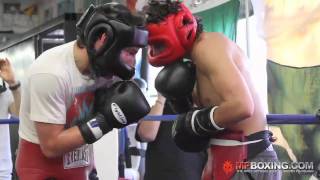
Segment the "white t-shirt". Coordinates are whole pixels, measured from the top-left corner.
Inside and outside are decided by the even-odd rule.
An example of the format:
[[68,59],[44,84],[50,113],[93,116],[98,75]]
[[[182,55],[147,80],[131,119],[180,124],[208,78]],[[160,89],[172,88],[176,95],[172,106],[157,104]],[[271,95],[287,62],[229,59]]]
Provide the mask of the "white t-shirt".
[[[3,180],[11,180],[12,164],[11,153],[10,140],[9,125],[7,124],[0,124],[0,175],[0,179]],[[6,90],[5,92],[1,93],[0,94],[0,103],[1,101],[0,110],[0,119],[7,119],[8,117],[9,111],[9,107],[14,101],[12,94],[10,90]]]
[[34,121],[55,124],[68,124],[68,122],[80,119],[91,114],[92,106],[92,99],[88,98],[88,95],[92,94],[94,81],[87,76],[82,75],[76,66],[73,53],[74,41],[48,50],[42,53],[30,67],[27,72],[25,81],[23,83],[21,97],[20,119],[19,134],[20,137],[30,142],[39,144],[39,139],[36,132]]
[[[74,122],[91,114],[93,103],[92,104],[93,91],[100,86],[110,86],[114,80],[99,79],[95,82],[88,77],[81,74],[76,66],[74,58],[73,49],[75,41],[56,47],[48,50],[42,53],[29,68],[24,80],[22,82],[21,96],[19,137],[33,143],[39,144],[39,139],[35,127],[35,121],[56,124],[62,124],[68,126],[70,121]],[[92,146],[85,145],[71,152],[64,154],[63,159],[65,168],[75,168],[85,166],[92,163],[82,159],[74,161],[72,157],[80,152],[89,153],[91,161],[93,156],[92,150]],[[104,162],[104,165],[113,164],[109,166],[117,165],[117,155],[112,150],[118,146],[112,145],[111,139],[108,139],[108,150],[105,149],[106,145],[104,143],[104,154],[109,155],[108,162]],[[104,171],[109,171],[109,169],[104,169]],[[112,171],[107,173],[113,174]],[[116,170],[116,167],[111,168]]]

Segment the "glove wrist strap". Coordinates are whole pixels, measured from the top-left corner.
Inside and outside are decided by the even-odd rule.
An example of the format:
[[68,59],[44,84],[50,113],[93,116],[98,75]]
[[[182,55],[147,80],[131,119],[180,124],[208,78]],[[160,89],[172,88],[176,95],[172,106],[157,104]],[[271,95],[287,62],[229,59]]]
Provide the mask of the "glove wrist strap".
[[214,127],[215,128],[218,130],[224,130],[224,128],[220,127],[216,124],[214,119],[213,118],[214,113],[215,111],[218,107],[219,106],[214,106],[211,110],[209,114],[210,120],[212,124]]
[[103,135],[103,133],[99,126],[98,121],[95,117],[94,119],[92,119],[86,123],[92,134],[96,140],[100,139]]
[[[102,131],[100,123],[104,121],[102,116],[96,116],[96,117],[92,119],[85,123],[79,125],[79,127],[81,134],[84,139],[86,143],[91,144],[95,142],[103,136],[106,132],[107,131]],[[110,131],[112,128],[109,130]]]
[[218,106],[213,107],[205,108],[203,109],[194,111],[192,115],[191,122],[191,126],[194,133],[200,136],[209,136],[215,132],[224,130],[224,128],[218,126],[215,122],[213,118],[214,113]]

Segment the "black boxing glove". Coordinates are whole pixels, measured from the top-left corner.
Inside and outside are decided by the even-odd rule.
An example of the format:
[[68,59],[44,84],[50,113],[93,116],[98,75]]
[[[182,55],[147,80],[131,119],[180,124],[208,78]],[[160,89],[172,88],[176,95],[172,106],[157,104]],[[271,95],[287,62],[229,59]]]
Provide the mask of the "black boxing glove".
[[194,64],[190,61],[185,62],[181,61],[178,61],[165,67],[160,71],[155,80],[155,87],[159,93],[163,95],[167,100],[174,112],[180,114],[188,111],[193,107],[192,94],[196,79],[195,75],[196,71]]
[[208,148],[209,144],[210,137],[219,131],[225,130],[218,126],[213,119],[213,114],[215,110],[218,106],[214,107],[205,108],[198,110],[192,110],[186,113],[179,115],[172,128],[172,136],[174,141],[178,147],[184,151],[189,152],[199,152],[204,150]]
[[130,81],[119,81],[114,84],[109,88],[104,88],[98,89],[95,93],[95,102],[94,106],[96,113],[96,117],[92,119],[85,123],[78,125],[81,133],[85,141],[90,144],[96,141],[114,128],[122,128],[128,125],[136,122],[149,113],[150,107],[145,97],[139,88],[136,84]]

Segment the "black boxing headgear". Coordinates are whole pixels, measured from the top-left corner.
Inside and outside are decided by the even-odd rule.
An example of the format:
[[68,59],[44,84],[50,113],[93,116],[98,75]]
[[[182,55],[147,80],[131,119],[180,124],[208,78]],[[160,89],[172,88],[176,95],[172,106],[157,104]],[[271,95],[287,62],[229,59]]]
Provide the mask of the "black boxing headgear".
[[[110,73],[118,76],[123,79],[129,79],[135,74],[135,68],[123,63],[120,57],[121,50],[127,47],[144,47],[147,45],[148,37],[148,32],[141,27],[143,18],[132,15],[128,9],[125,6],[118,3],[108,3],[98,7],[91,5],[81,17],[76,26],[78,39],[80,39],[86,47],[89,57],[93,72],[97,76],[104,76],[110,74]],[[94,45],[104,32],[107,38],[107,39],[99,49],[95,49]]]

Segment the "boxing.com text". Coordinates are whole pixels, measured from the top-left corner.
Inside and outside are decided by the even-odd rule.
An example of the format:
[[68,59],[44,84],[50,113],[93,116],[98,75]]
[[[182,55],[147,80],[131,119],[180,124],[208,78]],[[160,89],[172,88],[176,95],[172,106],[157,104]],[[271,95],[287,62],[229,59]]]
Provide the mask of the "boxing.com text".
[[297,172],[312,173],[314,170],[314,166],[313,162],[236,162],[235,165],[235,169],[238,171],[268,171],[277,170],[293,172]]

